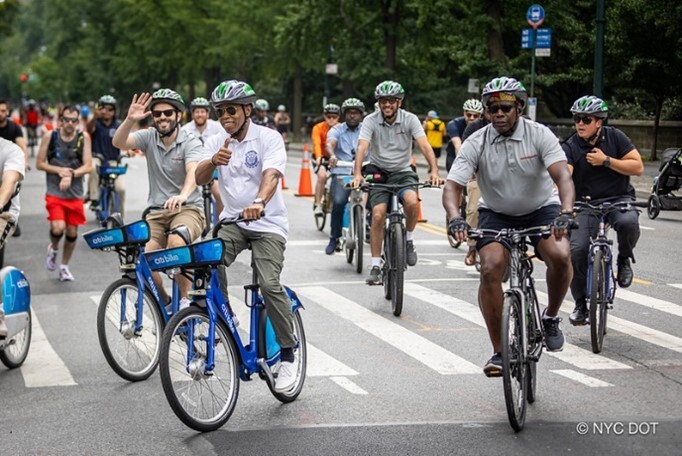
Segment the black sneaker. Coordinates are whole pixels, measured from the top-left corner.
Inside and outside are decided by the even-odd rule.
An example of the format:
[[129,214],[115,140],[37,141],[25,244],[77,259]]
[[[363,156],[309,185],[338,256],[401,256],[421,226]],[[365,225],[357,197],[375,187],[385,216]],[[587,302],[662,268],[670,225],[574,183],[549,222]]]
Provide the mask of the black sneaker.
[[617,275],[617,279],[618,285],[622,288],[626,288],[630,286],[632,282],[633,278],[633,271],[631,267],[629,258],[622,257],[618,256]]
[[336,238],[331,237],[327,246],[325,249],[325,253],[328,255],[332,255],[335,253],[337,245],[338,242]]
[[407,241],[406,244],[406,259],[408,266],[412,266],[416,265],[417,261],[417,253],[414,246],[413,241]]
[[381,268],[378,266],[373,266],[371,269],[369,276],[365,282],[369,285],[382,285],[381,274]]
[[89,210],[94,211],[100,210],[99,209],[99,201],[97,200],[91,200],[90,203]]
[[582,298],[576,301],[575,309],[574,310],[569,317],[570,323],[575,326],[580,326],[584,325],[588,323],[589,315],[589,310],[587,306],[585,298]]
[[19,227],[18,223],[15,228],[15,230],[12,235],[12,237],[20,237],[21,235],[20,225]]
[[483,369],[484,373],[487,377],[498,377],[502,376],[502,361],[500,352],[495,352],[492,357],[488,360]]
[[543,312],[542,321],[545,332],[545,345],[548,351],[553,352],[558,352],[563,350],[564,342],[564,336],[559,323],[563,320],[559,317],[550,317],[546,316],[547,308]]

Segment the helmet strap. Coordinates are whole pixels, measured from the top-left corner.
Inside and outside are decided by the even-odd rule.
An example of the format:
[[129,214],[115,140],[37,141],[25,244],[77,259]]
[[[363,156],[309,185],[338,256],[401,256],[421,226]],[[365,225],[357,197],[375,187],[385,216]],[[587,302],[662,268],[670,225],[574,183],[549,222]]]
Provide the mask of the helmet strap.
[[600,136],[601,131],[602,127],[600,126],[595,133],[595,134],[588,138],[586,141],[591,144]]
[[243,139],[242,135],[243,131],[250,119],[246,116],[245,107],[246,106],[241,104],[245,119],[241,126],[240,127],[232,136],[234,138],[238,140],[238,141],[242,141]]
[[161,139],[172,136],[176,131],[177,130],[179,130],[179,124],[176,120],[176,124],[173,129],[169,130],[169,132],[163,134],[159,134]]

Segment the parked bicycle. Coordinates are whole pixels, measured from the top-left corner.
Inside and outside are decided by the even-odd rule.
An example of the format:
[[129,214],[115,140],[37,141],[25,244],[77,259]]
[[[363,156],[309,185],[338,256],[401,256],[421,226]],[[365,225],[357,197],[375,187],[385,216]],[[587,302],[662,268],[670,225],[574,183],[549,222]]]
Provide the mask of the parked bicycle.
[[636,202],[632,201],[591,203],[587,202],[575,202],[575,212],[585,212],[598,219],[598,229],[596,237],[590,238],[590,243],[588,255],[587,284],[587,303],[589,310],[589,318],[592,352],[601,353],[604,337],[607,331],[607,322],[608,310],[612,309],[617,285],[613,265],[612,240],[607,237],[610,227],[607,221],[609,214],[616,211],[623,212],[634,210],[638,207],[648,207],[647,202]]
[[94,209],[98,224],[103,227],[107,227],[106,223],[110,216],[116,213],[121,213],[121,203],[120,196],[116,190],[115,186],[117,178],[127,173],[127,165],[121,166],[120,162],[121,158],[117,161],[116,165],[111,165],[103,156],[99,156],[101,165],[96,168],[99,175],[99,204]]
[[[239,392],[240,380],[247,381],[255,374],[264,379],[273,395],[284,404],[295,400],[301,392],[305,380],[307,357],[306,340],[300,311],[303,307],[295,292],[285,286],[294,318],[295,355],[298,359],[297,379],[291,390],[281,394],[274,389],[280,355],[280,350],[259,289],[256,269],[252,262],[252,283],[244,286],[246,303],[250,308],[250,324],[247,344],[243,342],[234,321],[229,300],[221,291],[217,268],[222,262],[224,247],[222,239],[217,238],[182,247],[146,253],[157,269],[177,268],[193,274],[194,290],[190,292],[194,304],[178,312],[168,323],[163,335],[161,350],[160,371],[163,388],[167,399],[176,416],[189,427],[202,432],[216,430],[227,422],[234,410]],[[221,226],[242,221],[241,217],[235,220],[223,220],[214,229],[214,237]]]
[[382,258],[382,280],[385,298],[391,300],[393,313],[396,317],[401,315],[403,307],[404,273],[407,268],[406,247],[406,231],[405,218],[400,201],[399,195],[402,190],[409,188],[417,189],[422,188],[431,188],[431,184],[427,182],[423,183],[416,183],[399,184],[365,183],[360,186],[363,191],[367,191],[371,188],[380,188],[392,193],[384,228],[384,238]]

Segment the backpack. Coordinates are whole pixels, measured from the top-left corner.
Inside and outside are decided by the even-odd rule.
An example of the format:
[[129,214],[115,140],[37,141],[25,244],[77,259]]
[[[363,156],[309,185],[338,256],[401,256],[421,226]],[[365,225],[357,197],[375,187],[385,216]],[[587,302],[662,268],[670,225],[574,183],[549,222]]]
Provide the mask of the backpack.
[[[56,157],[61,159],[61,155],[56,145],[58,138],[58,130],[53,130],[51,140],[48,149],[47,158],[48,162]],[[77,140],[75,148],[75,152],[79,162],[82,164],[84,141],[82,132],[77,132]]]

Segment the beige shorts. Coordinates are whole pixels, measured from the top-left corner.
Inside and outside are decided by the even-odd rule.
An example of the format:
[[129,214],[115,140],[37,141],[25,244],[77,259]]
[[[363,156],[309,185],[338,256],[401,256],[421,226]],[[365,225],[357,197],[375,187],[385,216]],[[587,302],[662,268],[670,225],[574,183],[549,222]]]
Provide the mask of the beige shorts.
[[145,218],[148,223],[150,228],[150,239],[156,241],[162,248],[166,248],[167,244],[167,239],[165,232],[180,225],[185,225],[189,229],[192,241],[200,237],[202,231],[205,225],[205,220],[203,211],[196,207],[183,207],[180,212],[170,212],[166,210],[159,210],[150,212]]

